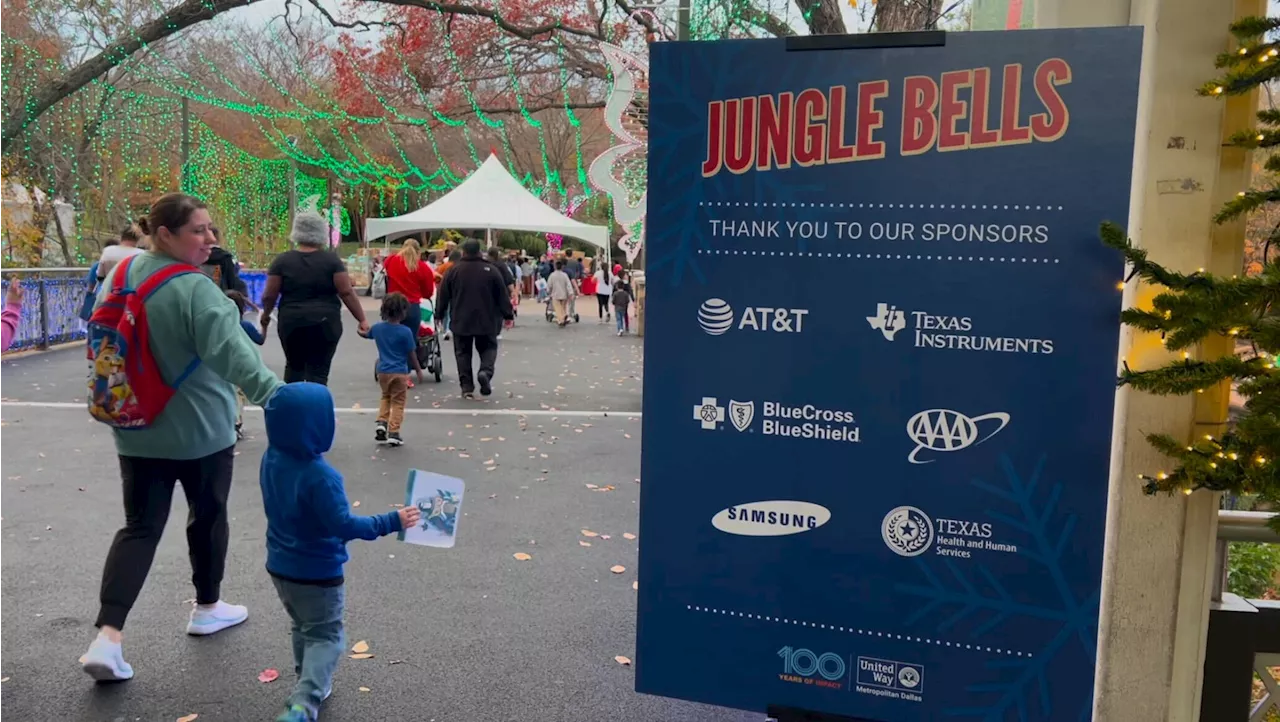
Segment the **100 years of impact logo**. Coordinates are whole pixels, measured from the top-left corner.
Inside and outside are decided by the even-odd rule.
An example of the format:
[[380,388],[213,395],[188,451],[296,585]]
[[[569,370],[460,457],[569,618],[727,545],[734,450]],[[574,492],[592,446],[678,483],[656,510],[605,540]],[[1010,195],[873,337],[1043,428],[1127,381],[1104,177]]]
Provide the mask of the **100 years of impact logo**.
[[928,719],[1013,719],[1064,722],[1087,718],[1092,699],[1119,307],[1113,286],[1123,264],[1095,238],[1099,222],[1126,218],[1141,33],[1131,28],[949,34],[943,47],[789,51],[782,40],[652,46],[637,690],[760,712],[779,706],[882,722]]

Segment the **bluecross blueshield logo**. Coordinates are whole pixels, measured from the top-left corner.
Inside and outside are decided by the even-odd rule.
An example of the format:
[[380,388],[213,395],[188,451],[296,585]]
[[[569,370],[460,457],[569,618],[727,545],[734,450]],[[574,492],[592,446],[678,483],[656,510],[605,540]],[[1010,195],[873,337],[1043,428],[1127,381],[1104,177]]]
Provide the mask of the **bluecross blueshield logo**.
[[[1010,422],[1010,414],[1003,412],[993,412],[973,417],[949,409],[931,409],[916,413],[909,420],[906,428],[908,435],[917,445],[908,456],[909,464],[930,464],[936,460],[931,458],[919,459],[921,451],[954,452],[982,443],[1000,432]],[[980,436],[980,425],[986,428]]]
[[911,506],[900,506],[891,510],[882,520],[882,537],[887,546],[898,555],[908,557],[918,556],[929,549],[934,539],[934,528],[931,518],[918,508]]
[[724,300],[717,298],[712,298],[704,302],[699,308],[698,317],[699,324],[704,331],[711,335],[722,335],[732,328],[734,320],[734,313],[732,307]]

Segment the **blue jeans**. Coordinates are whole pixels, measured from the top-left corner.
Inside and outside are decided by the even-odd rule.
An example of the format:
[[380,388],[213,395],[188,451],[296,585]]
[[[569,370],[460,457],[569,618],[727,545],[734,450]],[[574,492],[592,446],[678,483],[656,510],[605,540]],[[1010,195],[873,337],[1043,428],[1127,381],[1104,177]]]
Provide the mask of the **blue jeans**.
[[626,321],[626,311],[615,307],[615,318],[617,331],[623,332]]
[[304,706],[313,718],[331,687],[334,673],[345,648],[343,617],[345,593],[344,586],[325,587],[295,583],[272,576],[272,580],[283,604],[292,621],[292,644],[297,680],[287,704]]

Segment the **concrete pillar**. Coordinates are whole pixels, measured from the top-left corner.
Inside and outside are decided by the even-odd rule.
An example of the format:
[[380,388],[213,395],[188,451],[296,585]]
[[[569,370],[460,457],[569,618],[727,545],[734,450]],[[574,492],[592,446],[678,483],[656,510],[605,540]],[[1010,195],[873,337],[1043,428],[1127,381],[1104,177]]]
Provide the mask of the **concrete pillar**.
[[[1209,389],[1193,398],[1166,398],[1120,390],[1116,406],[1094,712],[1096,722],[1196,722],[1198,713],[1216,534],[1217,495],[1201,492],[1185,498],[1144,496],[1137,474],[1156,472],[1170,464],[1148,446],[1144,435],[1157,431],[1183,438],[1220,431],[1226,417],[1227,389]],[[1144,26],[1143,77],[1140,87],[1129,232],[1138,244],[1150,250],[1152,259],[1184,272],[1204,269],[1229,275],[1240,272],[1243,226],[1216,227],[1211,220],[1221,203],[1247,185],[1250,159],[1245,153],[1221,147],[1226,134],[1249,123],[1250,99],[1226,101],[1200,98],[1194,90],[1215,75],[1214,58],[1230,47],[1229,23],[1236,17],[1265,11],[1263,0],[1107,0],[1043,0],[1037,7],[1037,27],[1081,27],[1132,24]],[[1152,368],[1171,358],[1157,336],[1124,330],[1121,339],[1122,357],[1134,368]],[[1124,291],[1124,305],[1148,306],[1159,289],[1130,283]],[[1229,351],[1229,344],[1211,342],[1193,351],[1196,357],[1211,358]]]

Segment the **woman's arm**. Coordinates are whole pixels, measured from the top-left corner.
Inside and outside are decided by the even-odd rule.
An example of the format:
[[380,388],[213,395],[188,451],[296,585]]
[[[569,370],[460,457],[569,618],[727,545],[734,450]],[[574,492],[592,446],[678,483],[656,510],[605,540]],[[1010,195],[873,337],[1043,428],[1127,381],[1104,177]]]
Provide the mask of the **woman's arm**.
[[426,262],[420,261],[418,273],[420,288],[420,293],[422,298],[429,301],[434,297],[435,287],[435,278],[434,273]]
[[260,315],[260,323],[264,337],[271,320],[271,314],[274,309],[280,294],[282,279],[280,275],[276,274],[269,274],[266,281],[262,297],[262,301]]
[[242,327],[237,308],[214,283],[201,280],[192,291],[193,327],[200,330],[194,337],[198,358],[223,379],[241,388],[251,403],[262,405],[282,383],[266,365]]
[[351,283],[347,272],[343,270],[334,274],[333,282],[339,296],[353,317],[359,324],[360,334],[368,333],[369,327],[363,309]]

